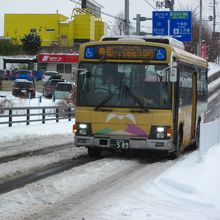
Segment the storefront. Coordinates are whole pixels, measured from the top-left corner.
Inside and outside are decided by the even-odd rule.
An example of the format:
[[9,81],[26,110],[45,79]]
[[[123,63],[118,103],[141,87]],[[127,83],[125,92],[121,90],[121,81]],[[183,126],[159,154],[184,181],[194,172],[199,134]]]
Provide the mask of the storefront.
[[59,72],[62,76],[63,79],[67,80],[71,80],[71,81],[75,80],[75,74],[73,70],[77,67],[78,59],[78,54],[71,54],[45,53],[41,53],[39,54],[38,55],[38,67],[43,71],[55,71]]

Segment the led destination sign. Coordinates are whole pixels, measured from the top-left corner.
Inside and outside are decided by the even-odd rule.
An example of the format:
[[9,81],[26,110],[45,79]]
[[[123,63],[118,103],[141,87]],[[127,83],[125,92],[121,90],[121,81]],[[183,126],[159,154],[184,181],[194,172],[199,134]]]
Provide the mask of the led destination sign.
[[87,59],[109,59],[136,60],[157,60],[161,61],[166,60],[166,51],[164,48],[160,48],[141,45],[95,45],[93,46],[89,46],[85,48],[84,54],[84,58]]

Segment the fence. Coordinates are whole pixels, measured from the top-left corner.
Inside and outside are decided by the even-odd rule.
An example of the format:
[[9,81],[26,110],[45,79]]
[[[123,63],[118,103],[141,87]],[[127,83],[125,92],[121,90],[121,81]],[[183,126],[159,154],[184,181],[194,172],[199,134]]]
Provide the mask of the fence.
[[216,119],[216,120],[210,122],[204,123],[201,122],[200,127],[200,143],[199,147],[200,161],[201,161],[205,153],[214,145],[218,143],[220,143],[220,119]]
[[0,125],[4,124],[8,124],[9,127],[12,127],[13,124],[18,123],[26,123],[26,125],[28,125],[32,122],[42,122],[43,124],[47,121],[55,120],[57,122],[62,119],[66,119],[70,121],[71,121],[71,119],[75,117],[75,110],[74,106],[41,106],[39,107],[18,107],[0,108]]

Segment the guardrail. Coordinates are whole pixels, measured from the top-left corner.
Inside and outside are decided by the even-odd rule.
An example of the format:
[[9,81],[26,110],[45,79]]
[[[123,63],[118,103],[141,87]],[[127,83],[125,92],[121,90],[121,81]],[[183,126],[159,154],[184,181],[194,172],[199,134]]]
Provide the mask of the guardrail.
[[46,121],[56,120],[54,121],[58,122],[62,119],[67,119],[71,122],[71,119],[75,117],[75,107],[73,106],[44,106],[36,107],[38,106],[34,107],[16,107],[0,108],[0,125],[3,124],[8,124],[9,127],[12,127],[12,124],[19,123],[26,123],[26,125],[28,125],[32,122],[42,122],[43,125]]

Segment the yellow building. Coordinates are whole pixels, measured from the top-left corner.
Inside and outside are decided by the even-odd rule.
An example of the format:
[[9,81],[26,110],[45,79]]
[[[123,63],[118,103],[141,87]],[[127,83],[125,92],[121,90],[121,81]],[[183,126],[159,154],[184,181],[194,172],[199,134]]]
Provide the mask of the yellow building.
[[21,44],[20,38],[21,39],[27,34],[32,33],[36,33],[41,37],[42,41],[42,46],[50,46],[54,44],[57,44],[61,46],[70,47],[75,43],[81,43],[83,42],[99,40],[104,33],[104,24],[100,19],[95,16],[88,13],[84,10],[78,9],[74,9],[73,14],[71,18],[69,18],[60,14],[5,14],[4,21],[4,36],[12,39],[15,44]]

